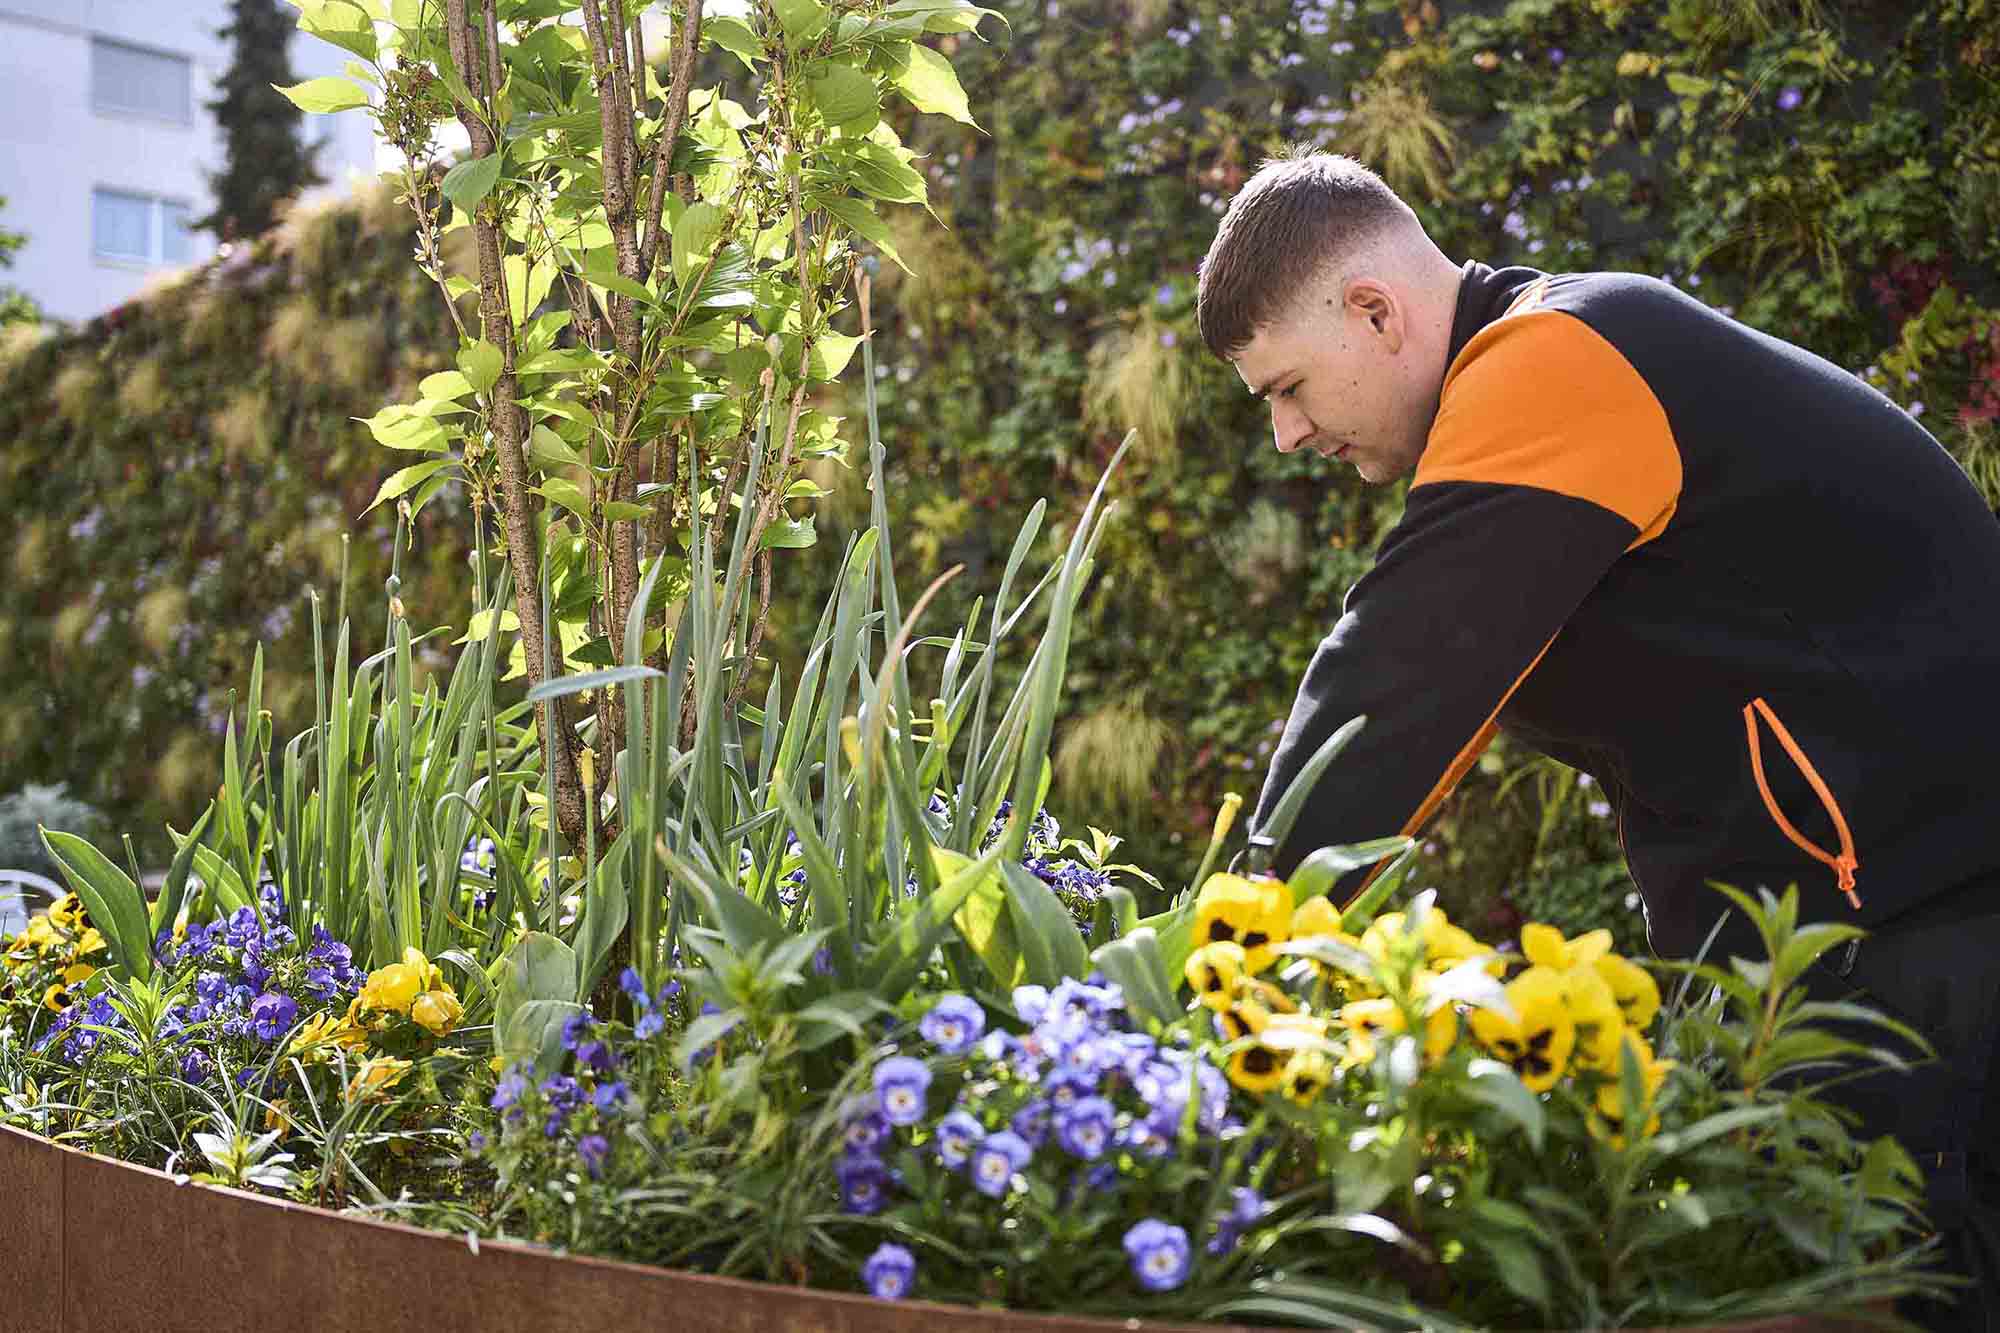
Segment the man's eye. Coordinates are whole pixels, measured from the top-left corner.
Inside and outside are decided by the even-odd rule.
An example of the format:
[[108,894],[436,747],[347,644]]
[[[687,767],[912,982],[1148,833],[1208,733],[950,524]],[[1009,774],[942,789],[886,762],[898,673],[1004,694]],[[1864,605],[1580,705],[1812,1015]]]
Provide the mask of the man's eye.
[[1295,392],[1299,385],[1295,383],[1279,391],[1279,396],[1288,398],[1294,396]]

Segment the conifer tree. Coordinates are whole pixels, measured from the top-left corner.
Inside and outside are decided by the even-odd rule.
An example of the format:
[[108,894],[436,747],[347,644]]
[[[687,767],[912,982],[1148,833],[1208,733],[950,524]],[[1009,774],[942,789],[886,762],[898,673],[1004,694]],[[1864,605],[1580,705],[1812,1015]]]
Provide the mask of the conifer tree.
[[272,225],[275,205],[302,189],[323,182],[314,167],[315,150],[301,142],[301,112],[272,86],[297,83],[289,63],[288,46],[296,20],[274,0],[231,0],[232,21],[218,34],[234,44],[233,62],[219,84],[220,97],[206,104],[224,131],[226,151],[225,169],[209,176],[215,199],[215,210],[195,224],[224,240],[254,236]]

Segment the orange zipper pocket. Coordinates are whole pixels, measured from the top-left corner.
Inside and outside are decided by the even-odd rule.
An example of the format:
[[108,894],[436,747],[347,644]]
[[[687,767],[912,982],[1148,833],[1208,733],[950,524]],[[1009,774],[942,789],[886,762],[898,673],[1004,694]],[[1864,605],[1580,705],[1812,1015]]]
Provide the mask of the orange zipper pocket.
[[[1848,822],[1826,783],[1764,699],[1759,696],[1744,706],[1743,713],[1754,777],[1768,812],[1783,833],[1803,851],[1835,871],[1838,886],[1855,910],[1862,905],[1855,886],[1858,860]],[[1814,791],[1833,821],[1841,845],[1838,855],[1826,851],[1804,836],[1785,816],[1769,786],[1763,766],[1758,721],[1761,716]]]

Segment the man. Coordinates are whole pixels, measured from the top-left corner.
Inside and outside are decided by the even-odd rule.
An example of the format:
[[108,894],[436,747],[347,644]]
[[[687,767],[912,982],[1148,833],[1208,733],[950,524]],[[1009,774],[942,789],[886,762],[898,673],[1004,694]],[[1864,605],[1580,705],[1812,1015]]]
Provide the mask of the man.
[[[1414,473],[1405,511],[1309,666],[1264,787],[1253,833],[1310,755],[1340,724],[1365,713],[1368,725],[1316,785],[1275,861],[1281,875],[1315,847],[1419,830],[1498,730],[1597,778],[1611,804],[1656,950],[1692,954],[1728,903],[1704,883],[1800,888],[1802,917],[1850,921],[1874,932],[1848,964],[1847,986],[1921,1027],[1940,1048],[1940,1064],[1856,1104],[1874,1132],[1894,1131],[1931,1171],[1933,1213],[1952,1231],[1983,1141],[2000,960],[2000,525],[1950,456],[1894,403],[1831,363],[1731,320],[1663,282],[1628,274],[1558,275],[1450,261],[1381,179],[1350,159],[1315,153],[1269,161],[1233,200],[1200,271],[1201,336],[1271,408],[1278,450],[1309,449],[1379,485]],[[1957,1316],[1984,1329],[1982,1304],[2000,1305],[1990,1275]],[[1724,948],[1757,955],[1739,933]]]

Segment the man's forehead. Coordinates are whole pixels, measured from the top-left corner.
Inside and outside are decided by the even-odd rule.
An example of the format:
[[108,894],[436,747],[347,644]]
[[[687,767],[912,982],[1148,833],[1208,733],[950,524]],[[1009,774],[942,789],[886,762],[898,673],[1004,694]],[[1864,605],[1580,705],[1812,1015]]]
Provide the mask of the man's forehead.
[[1291,372],[1286,361],[1290,353],[1277,325],[1268,325],[1254,333],[1251,341],[1231,359],[1240,377],[1255,398],[1263,398],[1278,380]]

